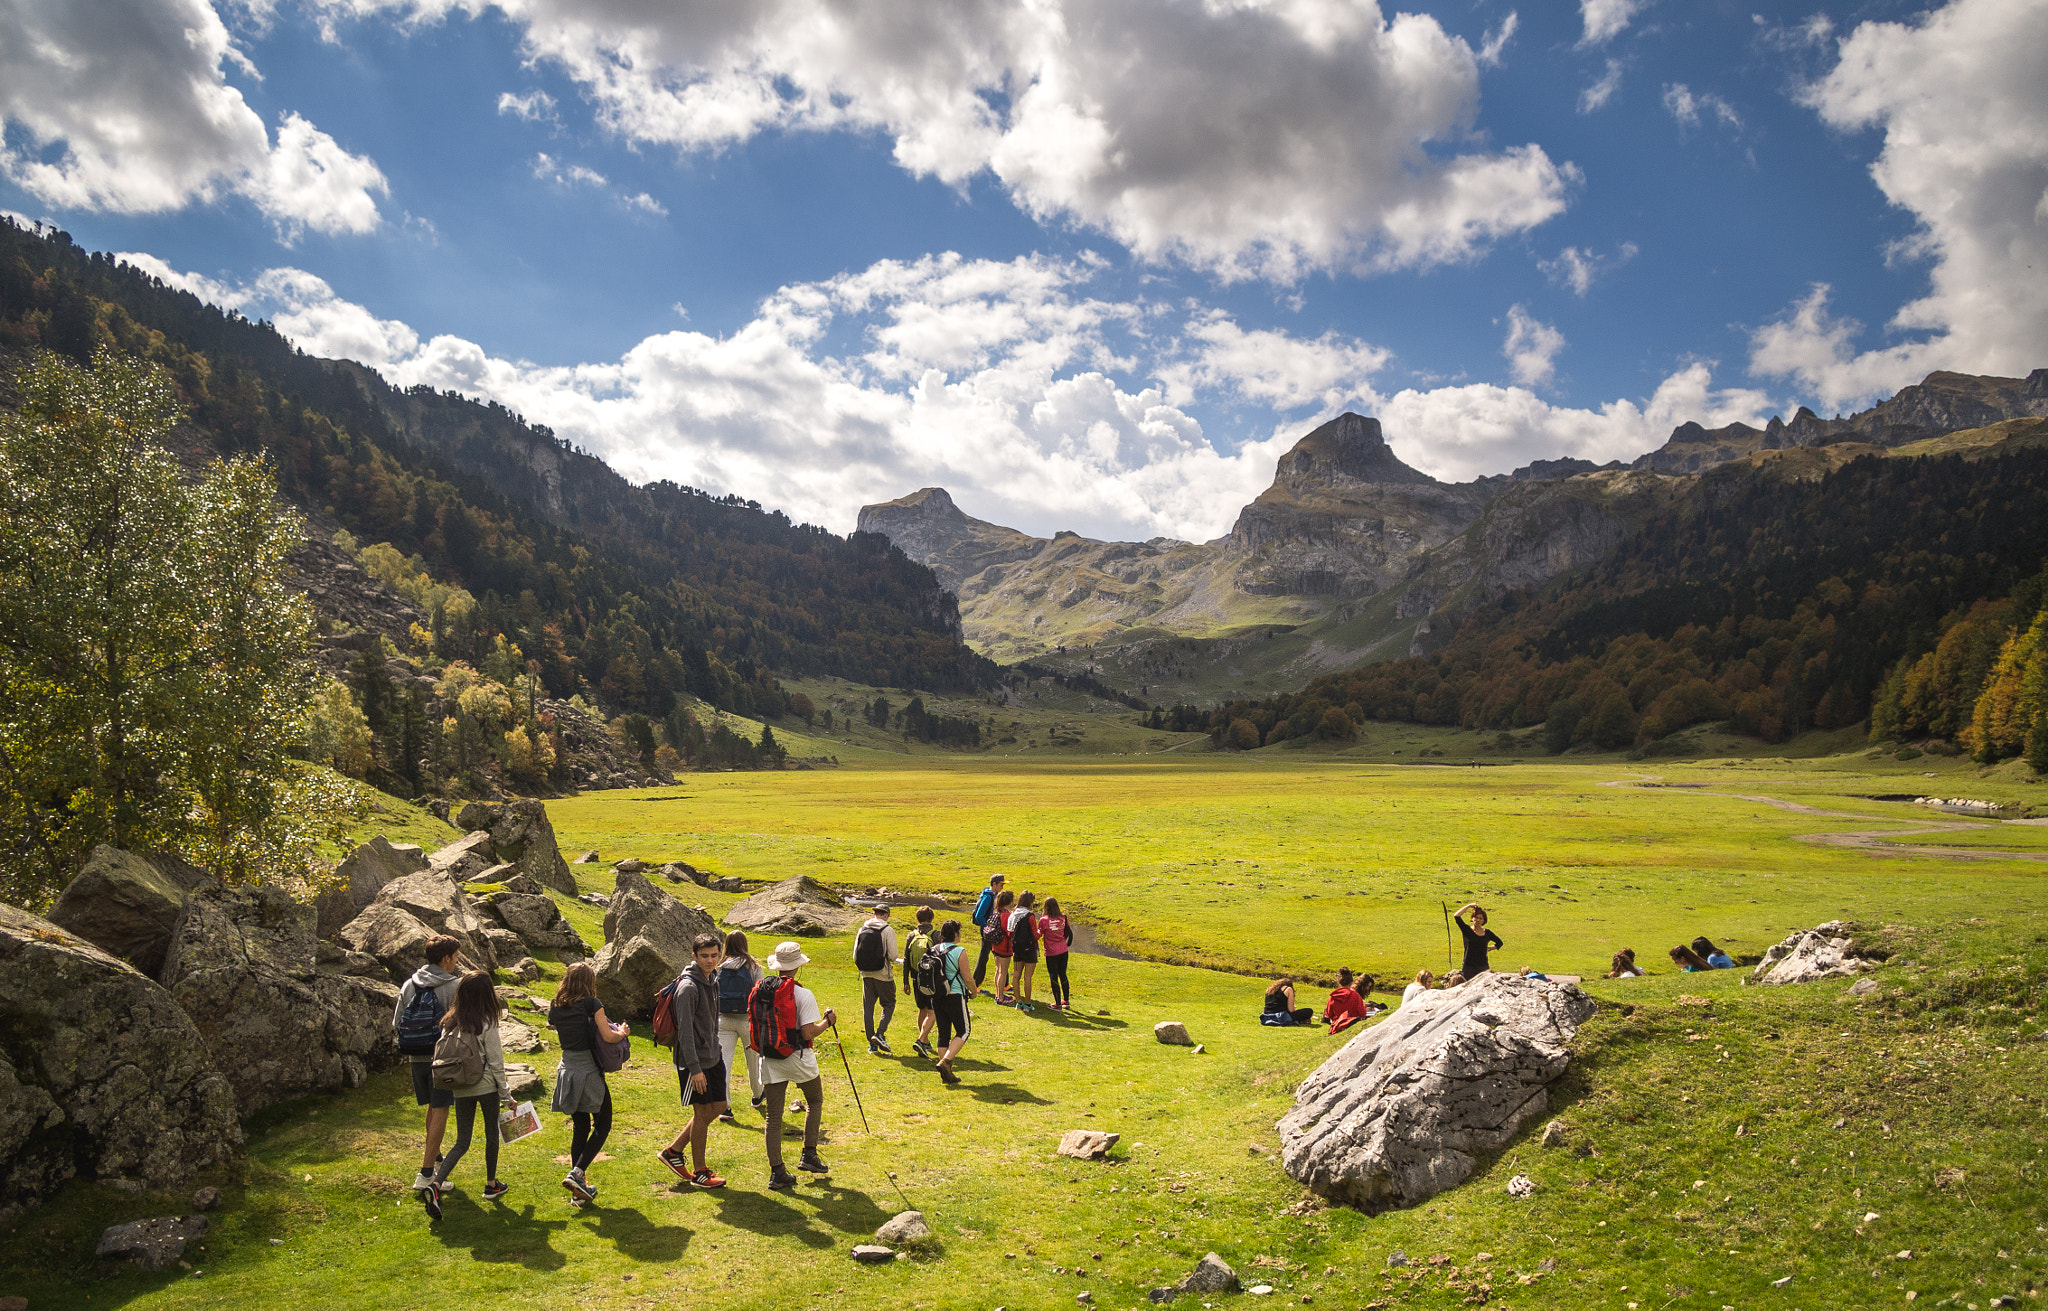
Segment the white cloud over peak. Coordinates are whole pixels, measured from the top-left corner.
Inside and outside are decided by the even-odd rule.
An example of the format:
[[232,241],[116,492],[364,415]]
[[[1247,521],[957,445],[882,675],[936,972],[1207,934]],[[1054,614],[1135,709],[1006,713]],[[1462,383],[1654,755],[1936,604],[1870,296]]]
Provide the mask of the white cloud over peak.
[[297,114],[286,113],[273,138],[262,120],[223,76],[224,62],[255,72],[206,0],[14,0],[0,8],[0,118],[28,143],[25,149],[0,148],[0,172],[42,201],[60,209],[155,214],[237,193],[252,201],[288,243],[306,228],[329,233],[366,233],[379,225],[377,198],[388,193],[387,181],[372,160],[347,152],[331,136]]
[[1508,314],[1509,330],[1501,352],[1509,362],[1511,375],[1517,383],[1531,387],[1548,383],[1554,374],[1554,358],[1566,347],[1565,337],[1554,326],[1542,323],[1528,314],[1521,304],[1512,305]]
[[1635,15],[1648,5],[1648,0],[1580,0],[1583,28],[1582,45],[1596,45],[1607,41],[1627,28]]
[[1931,261],[1929,292],[1898,309],[1887,326],[1906,340],[1858,352],[1862,325],[1828,313],[1829,287],[1816,285],[1778,320],[1759,328],[1752,337],[1751,371],[1760,375],[1790,375],[1826,406],[1850,409],[1942,368],[2017,375],[2048,363],[2048,165],[2048,88],[2039,71],[2048,65],[2048,4],[2041,0],[1955,0],[1911,23],[1865,22],[1843,39],[1836,68],[1806,90],[1804,100],[1837,129],[1882,128],[1885,143],[1870,173],[1889,201],[1915,215],[1919,231],[1890,255]]
[[1335,412],[1349,402],[1374,396],[1369,381],[1390,359],[1389,351],[1330,332],[1314,339],[1301,339],[1281,331],[1244,329],[1221,311],[1210,311],[1191,320],[1184,329],[1188,355],[1159,369],[1170,398],[1185,405],[1201,395],[1223,391],[1285,411],[1315,404],[1321,412]]
[[[527,56],[559,67],[586,90],[603,124],[629,141],[697,151],[724,149],[766,131],[847,130],[885,135],[903,169],[959,187],[987,172],[1035,219],[1102,230],[1147,260],[1175,259],[1222,274],[1289,281],[1319,269],[1413,267],[1469,258],[1493,239],[1540,224],[1563,210],[1577,173],[1533,143],[1493,150],[1473,138],[1481,55],[1426,14],[1384,15],[1375,0],[1049,0],[1025,6],[990,0],[773,0],[659,7],[636,0],[494,0],[524,31]],[[323,0],[329,12],[402,11],[412,22],[483,7],[483,0]],[[1485,53],[1497,59],[1513,20],[1496,32]]]

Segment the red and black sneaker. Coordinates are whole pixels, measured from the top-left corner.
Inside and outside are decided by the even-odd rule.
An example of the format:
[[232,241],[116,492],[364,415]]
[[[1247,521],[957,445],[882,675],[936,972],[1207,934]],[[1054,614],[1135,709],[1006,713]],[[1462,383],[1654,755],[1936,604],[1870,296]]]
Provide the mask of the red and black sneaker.
[[698,1171],[690,1178],[689,1182],[696,1187],[704,1189],[712,1189],[723,1187],[726,1181],[706,1167]]
[[658,1159],[680,1180],[687,1182],[692,1181],[692,1175],[687,1165],[687,1159],[683,1153],[672,1149],[663,1149],[658,1154]]

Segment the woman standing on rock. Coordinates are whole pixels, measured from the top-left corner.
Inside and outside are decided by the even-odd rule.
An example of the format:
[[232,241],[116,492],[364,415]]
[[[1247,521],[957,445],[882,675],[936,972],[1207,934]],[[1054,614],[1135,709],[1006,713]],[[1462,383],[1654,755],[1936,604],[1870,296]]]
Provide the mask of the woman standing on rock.
[[510,1189],[496,1177],[500,1143],[498,1119],[501,1103],[509,1102],[509,1089],[498,1026],[503,1011],[489,973],[479,970],[466,973],[457,988],[454,1004],[440,1023],[444,1032],[474,1036],[481,1051],[483,1074],[474,1084],[454,1088],[454,1113],[458,1138],[437,1167],[431,1186],[421,1193],[429,1214],[439,1220],[441,1213],[440,1198],[447,1190],[447,1180],[470,1146],[474,1121],[480,1109],[483,1117],[487,1180],[482,1196],[494,1202]]
[[611,1024],[595,994],[596,975],[591,965],[583,961],[569,967],[548,1014],[548,1024],[558,1032],[562,1049],[551,1105],[554,1112],[572,1116],[571,1163],[562,1184],[578,1207],[595,1200],[598,1189],[587,1182],[586,1170],[603,1148],[611,1127],[613,1106],[606,1078],[596,1059],[596,1044],[624,1041],[630,1032],[625,1026]]
[[[1489,943],[1491,949],[1499,949],[1504,945],[1501,939],[1489,929],[1487,912],[1475,902],[1468,902],[1455,913],[1454,920],[1463,938],[1464,956],[1461,973],[1466,982],[1490,971],[1488,959]],[[1464,917],[1467,912],[1471,912],[1471,924],[1469,928]]]

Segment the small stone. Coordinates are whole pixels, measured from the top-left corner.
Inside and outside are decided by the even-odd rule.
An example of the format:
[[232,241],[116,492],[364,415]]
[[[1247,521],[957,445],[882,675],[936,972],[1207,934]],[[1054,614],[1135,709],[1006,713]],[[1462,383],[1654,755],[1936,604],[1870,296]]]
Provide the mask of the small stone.
[[1876,980],[1866,977],[1855,981],[1847,990],[1848,995],[1858,997],[1866,996],[1877,991],[1878,987]]
[[1548,1148],[1555,1148],[1563,1145],[1567,1136],[1567,1129],[1562,1121],[1553,1120],[1546,1125],[1540,1139],[1541,1146]]
[[570,863],[579,864],[591,864],[600,862],[600,855],[597,850],[593,849],[585,852]]
[[1252,1295],[1257,1296],[1264,1296],[1272,1294],[1274,1290],[1272,1286],[1267,1284],[1259,1284],[1251,1287],[1246,1291]]
[[1162,1044],[1188,1046],[1192,1046],[1193,1042],[1185,1025],[1178,1021],[1162,1021],[1155,1025],[1154,1032],[1156,1040]]
[[1838,1118],[1833,1124],[1833,1128],[1839,1130],[1845,1128],[1847,1123],[1846,1118]]
[[1253,1155],[1266,1155],[1268,1150],[1265,1145],[1256,1141],[1247,1142],[1247,1153]]
[[1390,1268],[1408,1266],[1409,1259],[1403,1250],[1395,1250],[1386,1257],[1386,1265]]
[[1212,1251],[1206,1254],[1197,1264],[1193,1271],[1179,1283],[1180,1292],[1219,1292],[1236,1291],[1240,1286],[1239,1278],[1233,1269]]
[[101,1257],[126,1257],[143,1270],[158,1271],[179,1263],[187,1243],[205,1236],[211,1226],[205,1215],[188,1215],[147,1219],[107,1228],[101,1235],[95,1254]]
[[1147,1294],[1148,1301],[1157,1304],[1166,1304],[1172,1302],[1178,1294],[1178,1290],[1170,1286],[1157,1286],[1150,1289]]
[[193,1196],[192,1205],[195,1212],[211,1211],[220,1205],[222,1198],[220,1189],[208,1185],[197,1190]]
[[1065,1132],[1056,1149],[1058,1155],[1075,1159],[1092,1160],[1103,1159],[1120,1139],[1120,1134],[1096,1130],[1076,1129]]
[[1076,1294],[1076,1302],[1082,1304],[1090,1304],[1095,1300],[1092,1292],[1084,1290]]
[[1516,1175],[1508,1182],[1506,1190],[1511,1197],[1520,1198],[1526,1198],[1532,1196],[1536,1190],[1536,1183],[1528,1175]]
[[280,1246],[284,1245],[284,1240],[279,1238],[270,1238],[268,1241],[271,1246]]
[[1786,1276],[1771,1282],[1774,1288],[1782,1288],[1792,1282],[1792,1276]]
[[1865,1224],[1877,1221],[1880,1217],[1879,1213],[1873,1212],[1867,1212],[1862,1219]]
[[885,1246],[869,1244],[856,1245],[852,1250],[852,1255],[855,1260],[862,1263],[875,1264],[894,1260],[896,1255],[893,1250]]
[[1491,1262],[1494,1258],[1494,1254],[1487,1252],[1480,1252],[1474,1256],[1473,1261],[1476,1265]]
[[1204,1044],[1196,1043],[1191,1050],[1191,1054],[1205,1054],[1206,1049]]
[[931,1238],[931,1230],[923,1214],[916,1210],[908,1210],[896,1215],[877,1230],[875,1236],[878,1243],[903,1247],[913,1246]]

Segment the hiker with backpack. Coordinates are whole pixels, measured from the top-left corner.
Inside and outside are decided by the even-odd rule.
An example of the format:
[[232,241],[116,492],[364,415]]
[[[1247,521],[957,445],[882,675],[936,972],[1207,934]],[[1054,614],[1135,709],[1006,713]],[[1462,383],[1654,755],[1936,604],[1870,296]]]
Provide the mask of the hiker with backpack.
[[436,1089],[431,1078],[434,1050],[440,1036],[442,1019],[452,1005],[461,980],[454,971],[461,945],[454,937],[443,935],[430,938],[424,946],[426,961],[402,985],[393,1018],[399,1052],[408,1058],[417,1104],[427,1108],[422,1163],[411,1189],[420,1194],[431,1188],[449,1113],[455,1102],[453,1091]]
[[[716,933],[702,933],[692,940],[693,959],[673,985],[668,1005],[673,1019],[674,1057],[683,1103],[691,1115],[691,1121],[658,1157],[679,1179],[703,1189],[723,1187],[725,1180],[708,1169],[706,1150],[709,1127],[727,1108],[728,1067],[720,1053],[716,989],[713,976],[723,954],[723,943]],[[690,1155],[687,1168],[683,1149],[687,1143]]]
[[1035,893],[1028,890],[1019,895],[1016,908],[1008,915],[1007,927],[1010,938],[1016,1009],[1028,1013],[1034,1011],[1032,987],[1039,958]]
[[1070,1010],[1071,995],[1068,968],[1072,937],[1070,922],[1064,915],[1057,897],[1048,897],[1044,903],[1044,912],[1037,920],[1037,933],[1042,946],[1044,961],[1053,996],[1051,1008],[1055,1010]]
[[[750,1105],[758,1112],[763,1108],[764,1102],[760,1054],[748,1043],[747,1000],[754,987],[764,977],[761,967],[750,955],[749,941],[743,931],[733,930],[726,935],[724,953],[716,974],[716,986],[720,1051],[730,1079],[737,1069],[735,1054],[743,1055],[751,1097]],[[729,1106],[719,1118],[730,1123],[735,1122]]]
[[1013,947],[1008,925],[1016,902],[1015,893],[1005,890],[997,896],[993,912],[981,931],[983,943],[996,960],[996,981],[995,996],[998,1005],[1013,1006],[1012,977]]
[[916,912],[916,924],[904,943],[903,968],[903,985],[913,999],[917,1010],[917,1035],[911,1050],[928,1059],[936,1056],[929,1041],[936,1020],[931,992],[925,988],[918,978],[918,968],[925,954],[936,942],[933,930],[934,911],[928,906],[920,906]]
[[574,1205],[579,1207],[595,1200],[599,1189],[587,1181],[587,1169],[600,1153],[612,1126],[613,1102],[599,1056],[599,1045],[623,1043],[630,1034],[626,1026],[611,1023],[595,994],[596,974],[589,962],[578,962],[568,968],[548,1013],[548,1025],[557,1031],[562,1051],[551,1102],[553,1112],[572,1116],[570,1167],[562,1182]]
[[[891,907],[884,902],[876,906],[857,932],[853,951],[855,967],[862,979],[864,1029],[870,1054],[892,1054],[886,1040],[886,1033],[896,1005],[895,966],[901,963],[895,933],[889,919]],[[883,1013],[879,1027],[875,1024],[875,1012],[878,1002]]]
[[919,965],[920,984],[931,992],[941,1053],[935,1065],[943,1083],[950,1086],[961,1082],[951,1066],[970,1035],[971,1017],[969,998],[973,992],[961,968],[964,952],[958,942],[962,926],[958,920],[948,920],[940,929],[938,942],[926,952]]
[[441,1197],[448,1189],[447,1180],[468,1150],[477,1113],[482,1110],[487,1178],[482,1196],[493,1202],[510,1190],[496,1175],[500,1144],[499,1119],[501,1104],[510,1104],[509,1087],[498,1025],[503,1013],[490,973],[477,969],[461,976],[452,1005],[444,1015],[431,1066],[435,1088],[450,1091],[457,1128],[457,1140],[440,1162],[429,1185],[420,1194],[428,1214],[437,1221],[442,1217]]
[[1004,890],[1005,876],[1000,873],[991,876],[988,886],[981,891],[971,915],[971,922],[982,932],[980,953],[973,974],[976,992],[986,995],[987,991],[983,986],[993,946],[987,927],[996,912],[996,903]]
[[761,1054],[767,1101],[766,1147],[772,1190],[793,1189],[799,1181],[783,1167],[782,1124],[788,1088],[794,1083],[805,1096],[806,1112],[800,1169],[821,1175],[830,1172],[818,1153],[822,1116],[822,1084],[813,1044],[817,1035],[836,1023],[836,1012],[820,1008],[813,992],[797,983],[797,972],[811,961],[795,941],[783,941],[765,963],[777,976],[764,979],[749,996],[749,1042]]

